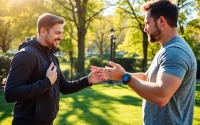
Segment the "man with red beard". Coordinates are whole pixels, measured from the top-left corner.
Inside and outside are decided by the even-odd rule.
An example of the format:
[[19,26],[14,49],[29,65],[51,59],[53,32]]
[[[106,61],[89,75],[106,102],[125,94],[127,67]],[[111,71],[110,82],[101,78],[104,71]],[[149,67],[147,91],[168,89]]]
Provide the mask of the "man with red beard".
[[9,72],[5,89],[5,98],[7,102],[16,102],[14,109],[14,117],[12,123],[14,125],[52,125],[53,121],[56,117],[59,109],[59,104],[60,92],[63,94],[68,94],[76,92],[90,86],[94,83],[101,82],[99,78],[96,71],[91,72],[89,75],[74,81],[68,81],[64,76],[60,68],[58,58],[53,54],[58,51],[59,44],[63,37],[63,28],[65,24],[64,19],[55,15],[48,13],[44,13],[38,18],[37,25],[38,37],[23,43],[19,46],[19,51],[14,57],[11,62],[10,72]]
[[[143,123],[146,125],[192,125],[195,100],[196,76],[197,65],[195,57],[190,47],[184,39],[178,35],[177,27],[178,11],[177,7],[168,0],[159,0],[155,1],[148,1],[141,7],[145,14],[145,25],[144,30],[148,35],[149,41],[153,43],[155,42],[159,42],[161,46],[160,50],[158,51],[153,60],[151,65],[146,73],[130,73],[126,72],[122,66],[113,62],[108,63],[114,68],[100,68],[100,72],[104,72],[107,74],[105,78],[113,80],[120,80],[134,90],[137,94],[143,98]],[[94,66],[92,69],[94,71],[99,68]]]

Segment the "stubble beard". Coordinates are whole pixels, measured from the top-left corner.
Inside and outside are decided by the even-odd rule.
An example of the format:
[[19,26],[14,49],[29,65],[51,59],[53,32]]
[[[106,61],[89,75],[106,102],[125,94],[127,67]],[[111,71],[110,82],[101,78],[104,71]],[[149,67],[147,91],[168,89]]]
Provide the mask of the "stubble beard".
[[55,39],[51,41],[51,39],[48,39],[48,34],[45,39],[45,41],[49,48],[50,47],[52,49],[57,49],[59,48],[55,45],[54,44],[56,39]]
[[158,28],[157,24],[155,24],[155,28],[158,30],[155,32],[155,35],[153,34],[148,33],[148,41],[151,43],[155,43],[159,41],[160,39],[161,30]]

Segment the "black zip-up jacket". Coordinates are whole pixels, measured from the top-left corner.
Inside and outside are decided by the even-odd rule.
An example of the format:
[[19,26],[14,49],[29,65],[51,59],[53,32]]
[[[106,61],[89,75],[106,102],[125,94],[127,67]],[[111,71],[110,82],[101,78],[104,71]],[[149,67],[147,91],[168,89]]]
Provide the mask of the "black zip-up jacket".
[[[5,92],[4,95],[7,102],[17,102],[14,107],[14,114],[13,125],[51,125],[56,116],[58,112],[59,106],[59,93],[66,94],[73,93],[83,89],[90,86],[87,77],[80,78],[79,80],[71,81],[67,81],[60,69],[59,64],[57,57],[53,54],[53,50],[40,44],[36,39],[34,39],[28,42],[23,42],[19,47],[20,51],[13,57],[5,88]],[[52,61],[57,68],[57,79],[55,83],[51,86],[50,80],[46,77],[46,73]]]

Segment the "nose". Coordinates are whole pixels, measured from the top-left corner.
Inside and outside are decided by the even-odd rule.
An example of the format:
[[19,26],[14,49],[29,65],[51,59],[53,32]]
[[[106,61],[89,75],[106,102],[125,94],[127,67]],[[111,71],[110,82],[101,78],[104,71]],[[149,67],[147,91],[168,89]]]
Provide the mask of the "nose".
[[146,25],[143,30],[145,32],[147,32],[148,31]]
[[61,33],[59,36],[59,39],[63,40],[61,39],[63,39],[63,35]]

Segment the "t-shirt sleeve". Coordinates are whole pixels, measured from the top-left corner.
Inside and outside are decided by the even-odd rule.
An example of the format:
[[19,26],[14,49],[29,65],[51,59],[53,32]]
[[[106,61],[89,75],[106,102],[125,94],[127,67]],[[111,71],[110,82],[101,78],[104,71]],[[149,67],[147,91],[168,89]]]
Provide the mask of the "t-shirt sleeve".
[[173,75],[178,77],[183,80],[184,77],[186,73],[187,69],[186,57],[185,59],[184,56],[185,52],[178,48],[171,48],[167,50],[162,54],[161,53],[160,61],[159,59],[160,67],[158,73],[165,73]]

